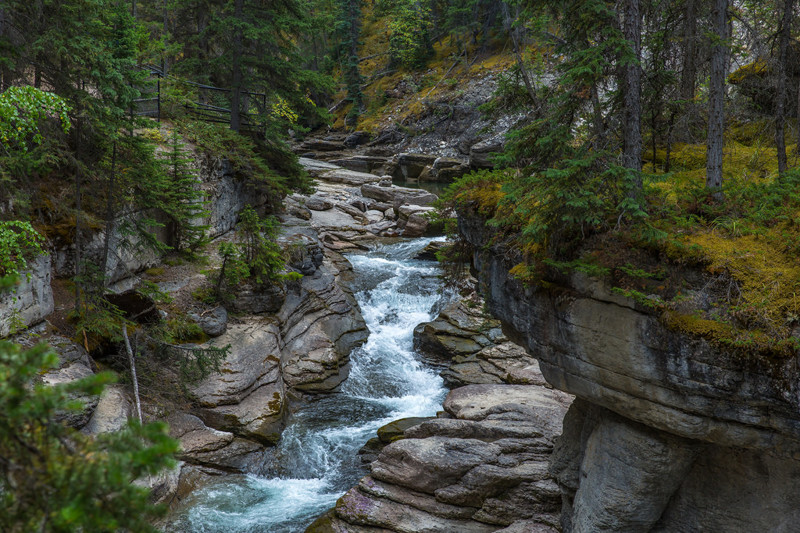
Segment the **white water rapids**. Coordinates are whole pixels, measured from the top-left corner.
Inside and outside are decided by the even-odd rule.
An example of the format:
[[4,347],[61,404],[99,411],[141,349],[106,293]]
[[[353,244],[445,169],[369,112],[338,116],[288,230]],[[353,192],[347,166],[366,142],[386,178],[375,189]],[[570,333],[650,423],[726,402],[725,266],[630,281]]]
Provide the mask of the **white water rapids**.
[[287,533],[302,532],[319,515],[334,505],[337,499],[367,473],[357,454],[358,449],[383,425],[399,418],[434,415],[439,408],[446,392],[437,373],[423,364],[413,349],[413,330],[416,325],[434,319],[442,302],[440,272],[435,262],[413,260],[414,255],[433,239],[420,239],[377,248],[366,255],[349,256],[356,275],[355,294],[370,332],[368,342],[351,353],[351,373],[339,392],[308,404],[292,415],[277,447],[265,451],[263,475],[233,476],[193,493],[165,530],[198,533]]

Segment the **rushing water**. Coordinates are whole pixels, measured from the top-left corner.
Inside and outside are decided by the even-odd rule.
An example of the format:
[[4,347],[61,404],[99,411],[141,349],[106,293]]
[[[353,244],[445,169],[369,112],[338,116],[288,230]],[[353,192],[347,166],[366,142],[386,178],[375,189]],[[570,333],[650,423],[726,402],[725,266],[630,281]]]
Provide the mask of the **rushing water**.
[[382,426],[398,418],[433,415],[440,408],[445,392],[438,374],[420,362],[412,347],[413,327],[435,317],[442,300],[437,264],[411,259],[432,239],[419,239],[378,248],[367,254],[350,256],[356,276],[356,296],[370,332],[369,341],[351,354],[351,372],[340,392],[310,403],[293,414],[277,448],[266,452],[263,476],[234,476],[195,492],[166,530],[207,533],[302,532],[315,517],[334,505],[337,499],[366,473],[357,454],[358,449]]

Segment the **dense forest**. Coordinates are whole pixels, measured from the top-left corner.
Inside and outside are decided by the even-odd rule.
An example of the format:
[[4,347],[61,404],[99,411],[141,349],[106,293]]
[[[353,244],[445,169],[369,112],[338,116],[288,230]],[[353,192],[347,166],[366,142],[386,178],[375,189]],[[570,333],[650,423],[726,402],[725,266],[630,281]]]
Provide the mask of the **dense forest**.
[[[62,287],[71,295],[64,331],[88,348],[104,342],[122,343],[131,324],[105,297],[111,258],[125,247],[132,253],[181,254],[195,261],[209,241],[200,220],[208,200],[198,188],[191,154],[226,158],[249,188],[268,198],[265,212],[242,214],[243,241],[217,250],[224,260],[217,284],[204,297],[222,299],[223,281],[248,278],[266,286],[300,274],[287,272],[285,255],[275,244],[275,215],[287,193],[314,188],[291,146],[322,131],[365,131],[375,139],[390,130],[414,135],[414,123],[437,111],[426,102],[457,95],[465,81],[490,74],[497,77],[497,90],[480,111],[486,116],[518,116],[488,169],[475,169],[452,185],[439,206],[445,219],[457,212],[482,216],[513,261],[512,273],[527,283],[544,283],[554,271],[613,276],[619,292],[660,313],[670,326],[723,344],[781,358],[797,349],[800,236],[800,55],[798,7],[793,0],[506,0],[166,0],[159,2],[104,0],[3,0],[0,13],[0,275],[8,291],[37,255],[53,247],[70,249],[73,275]],[[26,350],[4,339],[0,343],[0,494],[3,528],[18,531],[143,530],[160,511],[147,504],[147,491],[128,482],[168,465],[175,447],[162,424],[132,424],[129,431],[99,440],[85,438],[56,422],[79,396],[95,394],[114,377],[105,373],[67,388],[27,386],[54,358],[43,346]],[[685,309],[678,269],[698,264],[726,274],[703,309]],[[148,333],[157,344],[174,345],[192,337],[177,325]],[[96,234],[105,238],[100,264],[81,253]],[[213,368],[219,353],[192,354],[201,374]],[[458,240],[441,258],[457,262],[472,253]],[[158,124],[169,124],[171,134],[165,138]]]

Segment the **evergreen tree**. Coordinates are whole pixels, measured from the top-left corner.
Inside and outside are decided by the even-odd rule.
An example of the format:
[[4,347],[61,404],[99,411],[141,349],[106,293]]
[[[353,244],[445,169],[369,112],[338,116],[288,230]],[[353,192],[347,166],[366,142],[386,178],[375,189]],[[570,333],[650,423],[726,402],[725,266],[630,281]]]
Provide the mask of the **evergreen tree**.
[[178,251],[187,248],[194,250],[204,242],[208,225],[199,224],[197,220],[208,216],[207,203],[205,195],[199,186],[198,178],[195,171],[191,168],[192,160],[187,155],[185,147],[180,141],[178,132],[173,130],[170,136],[170,146],[164,161],[167,178],[165,211],[171,222],[174,239],[174,246]]
[[347,99],[351,104],[347,122],[349,126],[354,126],[357,118],[363,110],[364,105],[361,85],[363,80],[359,68],[358,50],[360,35],[362,0],[339,0],[341,13],[337,26],[341,41],[339,49],[339,57],[347,92]]
[[[178,444],[167,436],[164,424],[159,423],[142,426],[132,422],[124,430],[91,438],[65,425],[62,421],[66,413],[83,409],[83,401],[75,399],[99,395],[104,385],[111,381],[110,374],[100,374],[66,384],[53,385],[35,384],[42,374],[55,366],[59,360],[56,354],[43,344],[26,350],[6,340],[0,340],[0,432],[0,530],[12,532],[43,531],[52,532],[93,531],[156,531],[150,522],[166,510],[149,504],[149,490],[131,482],[175,464],[172,458]],[[9,278],[1,278],[0,285],[7,289],[11,282]]]

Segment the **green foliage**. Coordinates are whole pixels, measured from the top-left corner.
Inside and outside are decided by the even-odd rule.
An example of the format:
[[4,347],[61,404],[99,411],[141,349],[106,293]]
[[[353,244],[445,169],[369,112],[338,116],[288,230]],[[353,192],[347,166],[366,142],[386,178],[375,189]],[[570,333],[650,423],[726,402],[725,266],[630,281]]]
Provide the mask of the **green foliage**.
[[82,266],[81,274],[73,279],[76,284],[82,288],[80,301],[78,307],[71,310],[68,317],[75,322],[76,338],[83,342],[88,350],[94,348],[96,342],[113,341],[121,341],[121,327],[124,320],[124,312],[114,305],[105,297],[106,291],[104,281],[104,275],[98,266],[91,262],[85,261]]
[[16,150],[27,151],[29,143],[40,144],[44,138],[41,132],[42,123],[49,117],[54,117],[58,120],[64,133],[68,133],[71,124],[68,116],[69,108],[65,101],[57,95],[40,90],[35,87],[10,87],[0,94],[0,144],[8,154]]
[[263,143],[237,133],[222,125],[198,122],[184,121],[179,124],[179,128],[189,141],[193,142],[202,153],[213,159],[220,158],[228,161],[237,177],[248,180],[248,184],[267,194],[272,200],[273,205],[277,206],[281,198],[291,189],[308,190],[310,186],[310,181],[297,162],[297,157],[282,143]]
[[280,247],[275,241],[280,230],[278,222],[274,217],[260,218],[251,206],[247,206],[240,214],[240,224],[238,230],[240,255],[244,262],[249,266],[250,276],[257,284],[273,283],[282,279],[282,273],[286,267],[284,255]]
[[424,2],[413,0],[383,0],[377,3],[376,9],[380,12],[389,16],[389,52],[392,62],[398,65],[409,68],[421,68],[432,54],[433,50],[430,34],[433,28],[433,23],[430,5]]
[[7,341],[0,341],[0,439],[0,529],[12,532],[35,531],[65,532],[80,531],[156,531],[150,521],[166,512],[165,508],[150,505],[148,490],[132,482],[174,465],[173,455],[178,449],[177,442],[169,438],[164,423],[142,425],[132,422],[123,430],[91,438],[62,424],[63,414],[83,410],[85,397],[99,395],[105,385],[113,380],[110,374],[104,373],[64,384],[52,385],[36,384],[40,375],[56,366],[59,358],[44,344],[27,350]]
[[0,221],[0,276],[16,275],[27,268],[27,260],[34,256],[46,253],[43,248],[44,240],[41,236],[28,222],[20,221]]
[[170,148],[164,161],[168,181],[165,193],[166,214],[171,218],[175,239],[175,249],[180,250],[187,248],[194,251],[206,242],[205,234],[209,226],[197,223],[197,219],[208,216],[207,201],[203,192],[199,187],[197,175],[190,165],[192,160],[187,156],[187,151],[179,139],[178,132],[173,130],[170,139]]

